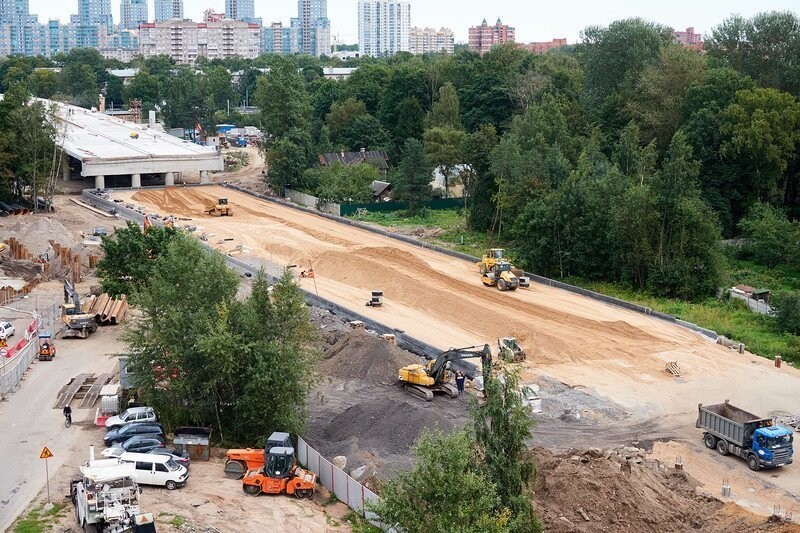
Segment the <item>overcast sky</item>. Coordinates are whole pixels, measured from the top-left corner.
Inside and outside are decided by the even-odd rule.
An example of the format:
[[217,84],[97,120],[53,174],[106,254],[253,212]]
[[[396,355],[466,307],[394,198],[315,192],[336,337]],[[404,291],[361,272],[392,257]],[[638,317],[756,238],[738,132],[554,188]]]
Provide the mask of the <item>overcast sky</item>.
[[[412,26],[450,27],[454,32],[457,41],[466,41],[468,26],[480,24],[483,18],[493,24],[499,16],[504,22],[516,27],[518,42],[545,41],[564,36],[572,43],[578,39],[581,30],[588,25],[605,25],[616,19],[638,16],[681,29],[694,25],[697,32],[705,33],[733,13],[750,16],[761,11],[776,10],[800,11],[800,0],[662,0],[657,2],[638,0],[557,0],[553,2],[534,2],[530,0],[412,0]],[[341,43],[355,43],[357,39],[357,0],[328,0],[328,12],[332,27],[332,35],[338,35]],[[77,0],[29,0],[31,13],[39,15],[40,23],[52,17],[67,22],[70,14],[77,12]],[[275,21],[289,22],[289,18],[296,15],[298,2],[291,0],[255,0],[256,16],[262,17],[265,24]],[[224,0],[184,0],[185,17],[201,21],[203,11],[209,7],[221,12],[224,10]],[[120,0],[111,0],[115,23],[119,21]],[[149,0],[151,18],[153,11],[153,0]]]

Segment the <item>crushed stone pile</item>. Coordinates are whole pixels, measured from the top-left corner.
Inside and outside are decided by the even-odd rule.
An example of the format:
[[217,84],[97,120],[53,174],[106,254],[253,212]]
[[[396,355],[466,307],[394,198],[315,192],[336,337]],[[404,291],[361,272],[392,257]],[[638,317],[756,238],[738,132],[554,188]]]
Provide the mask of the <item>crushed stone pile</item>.
[[77,240],[76,235],[56,220],[46,216],[37,216],[31,215],[19,219],[8,225],[1,225],[0,230],[0,237],[6,239],[12,236],[17,239],[35,256],[51,251],[50,240],[72,249],[78,250],[82,249],[82,243]]
[[328,345],[333,345],[340,339],[353,331],[341,318],[326,309],[312,306],[309,310],[310,320],[316,325],[319,332],[322,337]]
[[375,384],[387,384],[396,381],[398,369],[409,364],[420,363],[421,359],[414,355],[401,349],[391,342],[374,335],[361,331],[354,331],[345,335],[326,351],[325,357],[320,366],[325,375],[342,379],[359,379]]
[[600,531],[677,533],[694,530],[720,533],[738,531],[794,531],[789,524],[778,524],[751,514],[736,506],[696,493],[699,483],[686,473],[646,458],[644,451],[630,446],[611,450],[592,449],[580,452],[573,451],[557,455],[540,447],[535,450],[538,475],[535,500],[536,513],[550,532],[596,532]]
[[446,431],[452,429],[450,422],[442,417],[442,413],[428,408],[416,399],[412,399],[407,402],[391,398],[386,398],[373,401],[360,403],[353,406],[331,419],[330,423],[323,433],[325,439],[334,442],[339,442],[355,438],[363,448],[385,453],[400,454],[408,454],[419,435],[426,428],[433,429],[437,427]]

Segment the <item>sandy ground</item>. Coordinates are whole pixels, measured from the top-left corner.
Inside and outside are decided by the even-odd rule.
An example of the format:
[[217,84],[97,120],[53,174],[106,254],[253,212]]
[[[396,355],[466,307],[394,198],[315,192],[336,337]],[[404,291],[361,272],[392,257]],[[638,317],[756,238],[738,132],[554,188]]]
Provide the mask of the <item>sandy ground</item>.
[[[198,231],[214,234],[208,241],[213,244],[226,237],[234,240],[215,245],[225,253],[242,244],[252,255],[279,263],[314,268],[319,294],[346,307],[366,314],[443,349],[495,341],[498,337],[511,335],[520,339],[528,354],[527,373],[552,377],[561,382],[607,398],[640,420],[656,419],[690,442],[700,442],[701,434],[694,427],[698,403],[716,403],[725,399],[764,415],[796,411],[800,385],[800,372],[788,367],[776,370],[769,361],[747,354],[735,354],[690,331],[656,319],[611,306],[558,289],[538,285],[507,294],[483,286],[473,264],[261,200],[234,191],[210,188],[174,188],[117,194],[146,206],[148,210],[191,218]],[[213,218],[202,214],[203,205],[225,195],[237,209],[235,217]],[[800,494],[800,472],[791,467],[774,482],[792,494]],[[364,303],[372,289],[383,289],[386,303],[382,308],[365,308]],[[679,379],[665,372],[664,365],[677,360],[685,374]],[[770,506],[767,497],[753,507],[763,513]],[[313,280],[302,280],[310,289]],[[762,394],[767,389],[781,394]]]

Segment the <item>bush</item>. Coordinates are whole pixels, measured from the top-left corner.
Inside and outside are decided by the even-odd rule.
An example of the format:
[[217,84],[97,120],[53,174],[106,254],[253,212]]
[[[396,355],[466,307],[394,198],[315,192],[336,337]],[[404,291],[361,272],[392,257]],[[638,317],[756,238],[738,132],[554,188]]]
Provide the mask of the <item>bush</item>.
[[775,312],[776,326],[780,331],[800,335],[800,291],[787,292],[774,294],[771,304]]

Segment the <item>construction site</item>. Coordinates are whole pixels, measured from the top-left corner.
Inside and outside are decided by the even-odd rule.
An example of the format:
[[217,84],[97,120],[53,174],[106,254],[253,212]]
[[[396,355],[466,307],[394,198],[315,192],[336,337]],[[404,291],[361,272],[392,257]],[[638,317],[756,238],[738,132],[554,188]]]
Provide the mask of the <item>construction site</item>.
[[[527,356],[519,364],[522,382],[534,386],[541,406],[530,413],[536,424],[529,444],[538,467],[535,508],[548,531],[800,531],[792,518],[800,515],[800,475],[794,465],[751,472],[744,461],[708,450],[696,425],[699,405],[729,401],[774,419],[796,415],[800,383],[799,370],[724,346],[677,324],[534,281],[508,292],[486,284],[472,262],[275,201],[268,201],[234,188],[210,185],[109,191],[106,200],[121,206],[114,217],[100,206],[87,207],[87,196],[56,196],[55,211],[0,219],[0,237],[24,247],[30,257],[7,249],[1,265],[6,277],[26,281],[26,294],[61,299],[65,278],[81,297],[80,310],[105,326],[83,339],[58,341],[57,367],[35,361],[20,388],[0,408],[0,416],[21,424],[47,405],[46,421],[59,419],[59,398],[73,388],[89,394],[117,377],[125,320],[136,320],[136,310],[99,293],[93,268],[101,251],[92,234],[99,225],[111,232],[125,224],[123,208],[182,228],[227,256],[256,267],[281,268],[291,265],[297,283],[308,293],[395,332],[382,335],[330,308],[314,304],[310,314],[324,341],[324,358],[318,367],[320,380],[309,400],[308,445],[377,494],[383,481],[412,464],[412,447],[424,428],[456,429],[470,423],[471,382],[466,396],[437,395],[427,402],[397,385],[398,369],[421,364],[420,354],[402,348],[394,338],[409,337],[442,352],[458,346],[496,346],[498,339],[514,338]],[[348,531],[347,507],[320,487],[309,500],[277,496],[270,502],[242,497],[241,485],[223,475],[224,450],[213,450],[209,461],[192,464],[192,480],[178,492],[147,488],[142,494],[143,505],[159,519],[159,530],[238,531],[256,526],[277,531]],[[79,441],[60,435],[50,474],[58,498],[69,491],[69,476],[86,460],[86,444],[102,444],[86,396],[73,402]],[[6,528],[18,513],[44,503],[43,483],[26,482],[24,465],[0,489],[0,515]],[[31,257],[56,253],[48,274],[25,270]],[[3,444],[39,469],[38,452],[4,440]],[[480,374],[481,358],[473,355],[461,362],[473,377]],[[53,524],[59,530],[78,530],[69,511]],[[230,183],[258,181],[260,169],[231,176]],[[81,264],[79,279],[71,277],[61,258]],[[364,304],[377,297],[380,305]]]

